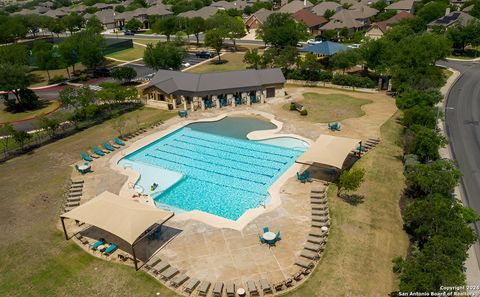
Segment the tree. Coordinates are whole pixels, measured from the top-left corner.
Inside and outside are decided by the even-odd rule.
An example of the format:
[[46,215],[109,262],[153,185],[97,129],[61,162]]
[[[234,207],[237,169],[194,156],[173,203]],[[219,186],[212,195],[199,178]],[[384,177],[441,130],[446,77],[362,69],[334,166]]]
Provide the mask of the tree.
[[199,44],[199,34],[205,31],[206,29],[206,21],[201,17],[198,17],[198,16],[191,19],[190,20],[187,24],[187,32],[195,35],[197,47]]
[[363,62],[364,70],[366,73],[370,69],[379,73],[385,73],[389,68],[390,52],[390,48],[391,44],[383,38],[382,39],[374,40],[368,39],[360,46],[359,51],[360,57]]
[[465,26],[456,26],[449,28],[446,32],[448,38],[453,44],[454,49],[463,51],[467,45],[477,46],[480,42],[480,35],[477,33],[480,32],[480,21],[474,21],[469,23]]
[[324,14],[325,15],[323,15],[325,19],[330,20],[330,18],[337,12],[333,11],[335,10],[327,9]]
[[59,94],[58,98],[62,105],[66,107],[79,108],[85,108],[91,105],[95,102],[95,93],[87,86],[79,88],[75,88],[71,86],[67,86],[61,90]]
[[360,56],[357,50],[353,49],[351,50],[343,51],[336,54],[332,56],[331,60],[332,66],[337,69],[341,69],[344,74],[347,68],[348,69],[356,65],[357,65],[360,60]]
[[69,31],[71,35],[76,31],[77,31],[83,26],[84,22],[84,21],[83,17],[75,13],[70,13],[72,14],[63,17],[62,20],[64,27]]
[[8,156],[7,155],[7,152],[9,147],[9,143],[15,130],[12,125],[8,124],[5,124],[0,126],[0,134],[1,138],[0,138],[3,148],[4,153],[4,157]]
[[25,146],[26,142],[30,140],[32,136],[28,133],[24,131],[15,130],[13,133],[13,140],[19,145],[21,150],[23,151]]
[[228,27],[229,31],[228,31],[227,35],[233,42],[235,51],[237,50],[236,41],[236,39],[239,39],[245,37],[246,35],[245,25],[243,20],[239,17],[235,17],[231,19],[231,20]]
[[47,117],[43,115],[41,115],[36,117],[36,122],[40,129],[42,129],[47,132],[50,138],[54,138],[56,134],[57,129],[60,127],[60,122],[57,118],[53,117]]
[[22,65],[27,66],[29,63],[29,54],[26,46],[19,44],[8,45],[0,46],[0,64]]
[[274,13],[269,15],[267,19],[257,30],[257,35],[266,43],[270,44],[274,47],[282,48],[286,46],[296,46],[300,40],[304,40],[308,37],[306,25],[301,22],[296,22],[293,18],[291,14],[285,13]]
[[473,17],[480,18],[480,0],[475,0],[473,6],[473,7],[470,12],[470,13]]
[[46,70],[49,82],[51,80],[49,70],[57,68],[57,60],[53,54],[53,44],[46,42],[42,40],[38,40],[34,42],[32,51],[35,58],[35,61],[39,69]]
[[184,49],[180,47],[176,47],[173,43],[165,43],[159,42],[155,45],[149,44],[145,50],[144,55],[144,61],[146,65],[156,70],[163,69],[180,69],[182,63],[186,56],[186,53]]
[[80,62],[89,68],[95,69],[104,62],[105,58],[103,52],[105,48],[105,41],[102,35],[91,31],[85,30],[74,35],[74,44],[78,51],[78,57]]
[[416,15],[422,19],[427,23],[429,23],[445,15],[445,10],[446,12],[447,5],[445,2],[437,1],[432,1],[428,3],[417,12]]
[[262,56],[258,53],[258,49],[257,48],[253,48],[253,49],[246,50],[248,51],[244,54],[244,57],[243,62],[250,65],[246,68],[256,69],[259,69],[261,64],[262,58]]
[[446,146],[446,140],[443,136],[437,135],[435,131],[431,129],[421,126],[415,125],[411,128],[414,134],[414,138],[409,149],[411,153],[418,155],[421,161],[435,160],[439,158],[439,148]]
[[134,87],[125,87],[116,83],[106,82],[99,85],[103,88],[96,93],[96,97],[100,100],[108,104],[125,102],[126,101],[136,100],[138,97],[138,90]]
[[95,33],[101,33],[104,29],[102,24],[99,19],[95,16],[91,16],[86,22],[86,24],[85,29]]
[[60,54],[62,63],[62,65],[66,68],[68,76],[70,79],[70,75],[69,66],[73,66],[72,67],[73,72],[75,72],[75,64],[79,62],[78,52],[78,48],[77,45],[75,41],[72,37],[72,36],[63,40],[58,46],[58,50]]
[[434,89],[432,90],[421,91],[417,90],[408,90],[402,93],[398,96],[396,100],[396,104],[399,109],[408,109],[413,107],[417,105],[424,106],[433,106],[439,102],[443,99],[443,95],[437,90]]
[[205,45],[210,47],[214,49],[216,51],[218,58],[219,63],[221,63],[221,59],[220,52],[223,45],[224,39],[224,32],[221,30],[216,28],[206,32],[204,40]]
[[125,66],[121,67],[118,67],[114,69],[111,71],[111,75],[114,79],[119,80],[123,82],[128,82],[130,81],[137,76],[137,73],[134,68]]
[[426,106],[420,106],[418,105],[411,108],[405,110],[402,122],[406,127],[410,127],[414,125],[419,125],[431,129],[435,129],[437,122],[437,118],[439,115],[440,110],[436,107]]
[[356,191],[360,186],[364,179],[365,174],[365,170],[362,168],[352,168],[351,170],[345,171],[340,175],[338,183],[338,191],[339,195],[345,191]]
[[64,32],[66,28],[62,20],[62,19],[51,18],[49,22],[48,23],[47,27],[49,31],[55,34],[57,34],[57,38],[58,37],[60,33]]
[[135,32],[136,32],[143,27],[143,23],[138,20],[134,18],[133,18],[127,22],[124,27],[124,29],[129,30]]
[[0,64],[0,90],[5,91],[9,93],[12,92],[16,98],[17,104],[21,105],[20,90],[27,88],[30,82],[26,73],[27,71],[26,67],[22,66],[18,66],[9,64]]
[[174,16],[169,16],[169,17],[158,19],[153,23],[152,28],[151,28],[154,33],[162,34],[166,36],[167,38],[167,42],[170,41],[170,36],[175,34],[178,30],[178,17]]
[[8,17],[2,16],[4,17],[0,17],[0,43],[16,42],[17,39],[25,37],[28,33],[28,29],[19,17]]
[[438,160],[431,163],[425,164],[419,164],[411,166],[407,169],[405,173],[408,189],[412,196],[419,196],[428,195],[438,193],[446,197],[450,197],[461,176],[460,172],[451,161],[445,160]]

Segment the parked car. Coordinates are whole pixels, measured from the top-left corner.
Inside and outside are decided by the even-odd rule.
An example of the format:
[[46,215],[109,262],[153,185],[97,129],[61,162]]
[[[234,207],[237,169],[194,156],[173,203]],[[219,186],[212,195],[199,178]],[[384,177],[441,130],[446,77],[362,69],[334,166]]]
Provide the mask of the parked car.
[[197,58],[204,58],[208,59],[213,57],[213,54],[211,52],[207,51],[200,51],[202,52],[197,52],[196,55]]
[[310,39],[306,42],[308,43],[306,44],[313,45],[317,44],[322,43],[322,42],[323,41],[314,39]]
[[85,71],[86,73],[94,76],[95,77],[109,77],[110,75],[110,71],[109,69],[104,67],[99,67],[101,68],[93,69],[89,69]]
[[352,44],[348,46],[349,48],[358,49],[360,46],[360,44]]
[[185,67],[189,67],[192,65],[188,62],[185,62],[181,64],[183,65],[181,66]]
[[135,35],[135,32],[134,32],[130,30],[126,30],[125,32],[124,30],[124,35],[128,36],[132,36]]

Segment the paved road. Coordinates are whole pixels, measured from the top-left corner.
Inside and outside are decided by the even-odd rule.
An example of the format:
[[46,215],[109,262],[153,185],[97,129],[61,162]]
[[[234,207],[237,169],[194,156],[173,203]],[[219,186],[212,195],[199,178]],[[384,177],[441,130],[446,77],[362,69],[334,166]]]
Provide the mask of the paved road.
[[[141,39],[162,40],[166,40],[166,36],[162,35],[148,34],[137,34],[133,36],[124,35],[120,33],[118,34],[112,34],[104,33],[106,34],[101,34],[105,37],[123,39]],[[259,45],[264,45],[264,42],[261,40],[236,40],[236,44]],[[196,42],[196,37],[192,35],[187,39],[191,42]],[[224,43],[227,44],[233,44],[233,41],[229,39],[225,39]],[[199,41],[202,42],[204,38],[204,34],[200,34],[199,37]],[[170,38],[174,38],[173,36]]]
[[[437,63],[458,70],[461,74],[457,81],[452,87],[448,96],[446,104],[445,117],[446,129],[453,155],[463,175],[461,182],[464,198],[468,205],[480,213],[480,64],[476,62],[444,61]],[[474,247],[480,267],[480,245],[478,242]],[[476,233],[480,235],[480,223],[475,224]]]

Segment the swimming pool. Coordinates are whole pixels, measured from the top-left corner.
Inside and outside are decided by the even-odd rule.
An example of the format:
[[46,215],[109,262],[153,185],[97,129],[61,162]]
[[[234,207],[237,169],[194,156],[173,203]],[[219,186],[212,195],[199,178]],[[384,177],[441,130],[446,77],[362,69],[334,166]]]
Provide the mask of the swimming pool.
[[[251,141],[240,137],[236,138],[206,132],[188,127],[184,127],[136,151],[120,160],[119,165],[129,167],[139,172],[141,176],[136,185],[137,189],[142,192],[151,195],[158,207],[166,207],[178,211],[198,210],[231,220],[236,220],[249,209],[258,207],[264,203],[268,203],[268,189],[295,161],[308,147],[301,145],[302,141],[296,138],[282,137],[276,140],[258,141]],[[153,183],[159,184],[155,189],[150,188]]]

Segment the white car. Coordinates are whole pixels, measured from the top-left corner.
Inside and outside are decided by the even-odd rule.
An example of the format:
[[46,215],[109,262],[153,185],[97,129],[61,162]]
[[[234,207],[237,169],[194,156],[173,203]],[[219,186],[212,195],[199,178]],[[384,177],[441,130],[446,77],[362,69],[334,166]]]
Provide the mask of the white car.
[[190,63],[186,62],[181,64],[183,65],[181,66],[185,67],[189,67],[192,65]]
[[360,44],[352,44],[348,46],[349,48],[358,49],[360,46]]
[[314,39],[309,39],[308,41],[307,39],[307,44],[311,45],[318,44],[322,43],[321,39],[320,41],[318,41]]

